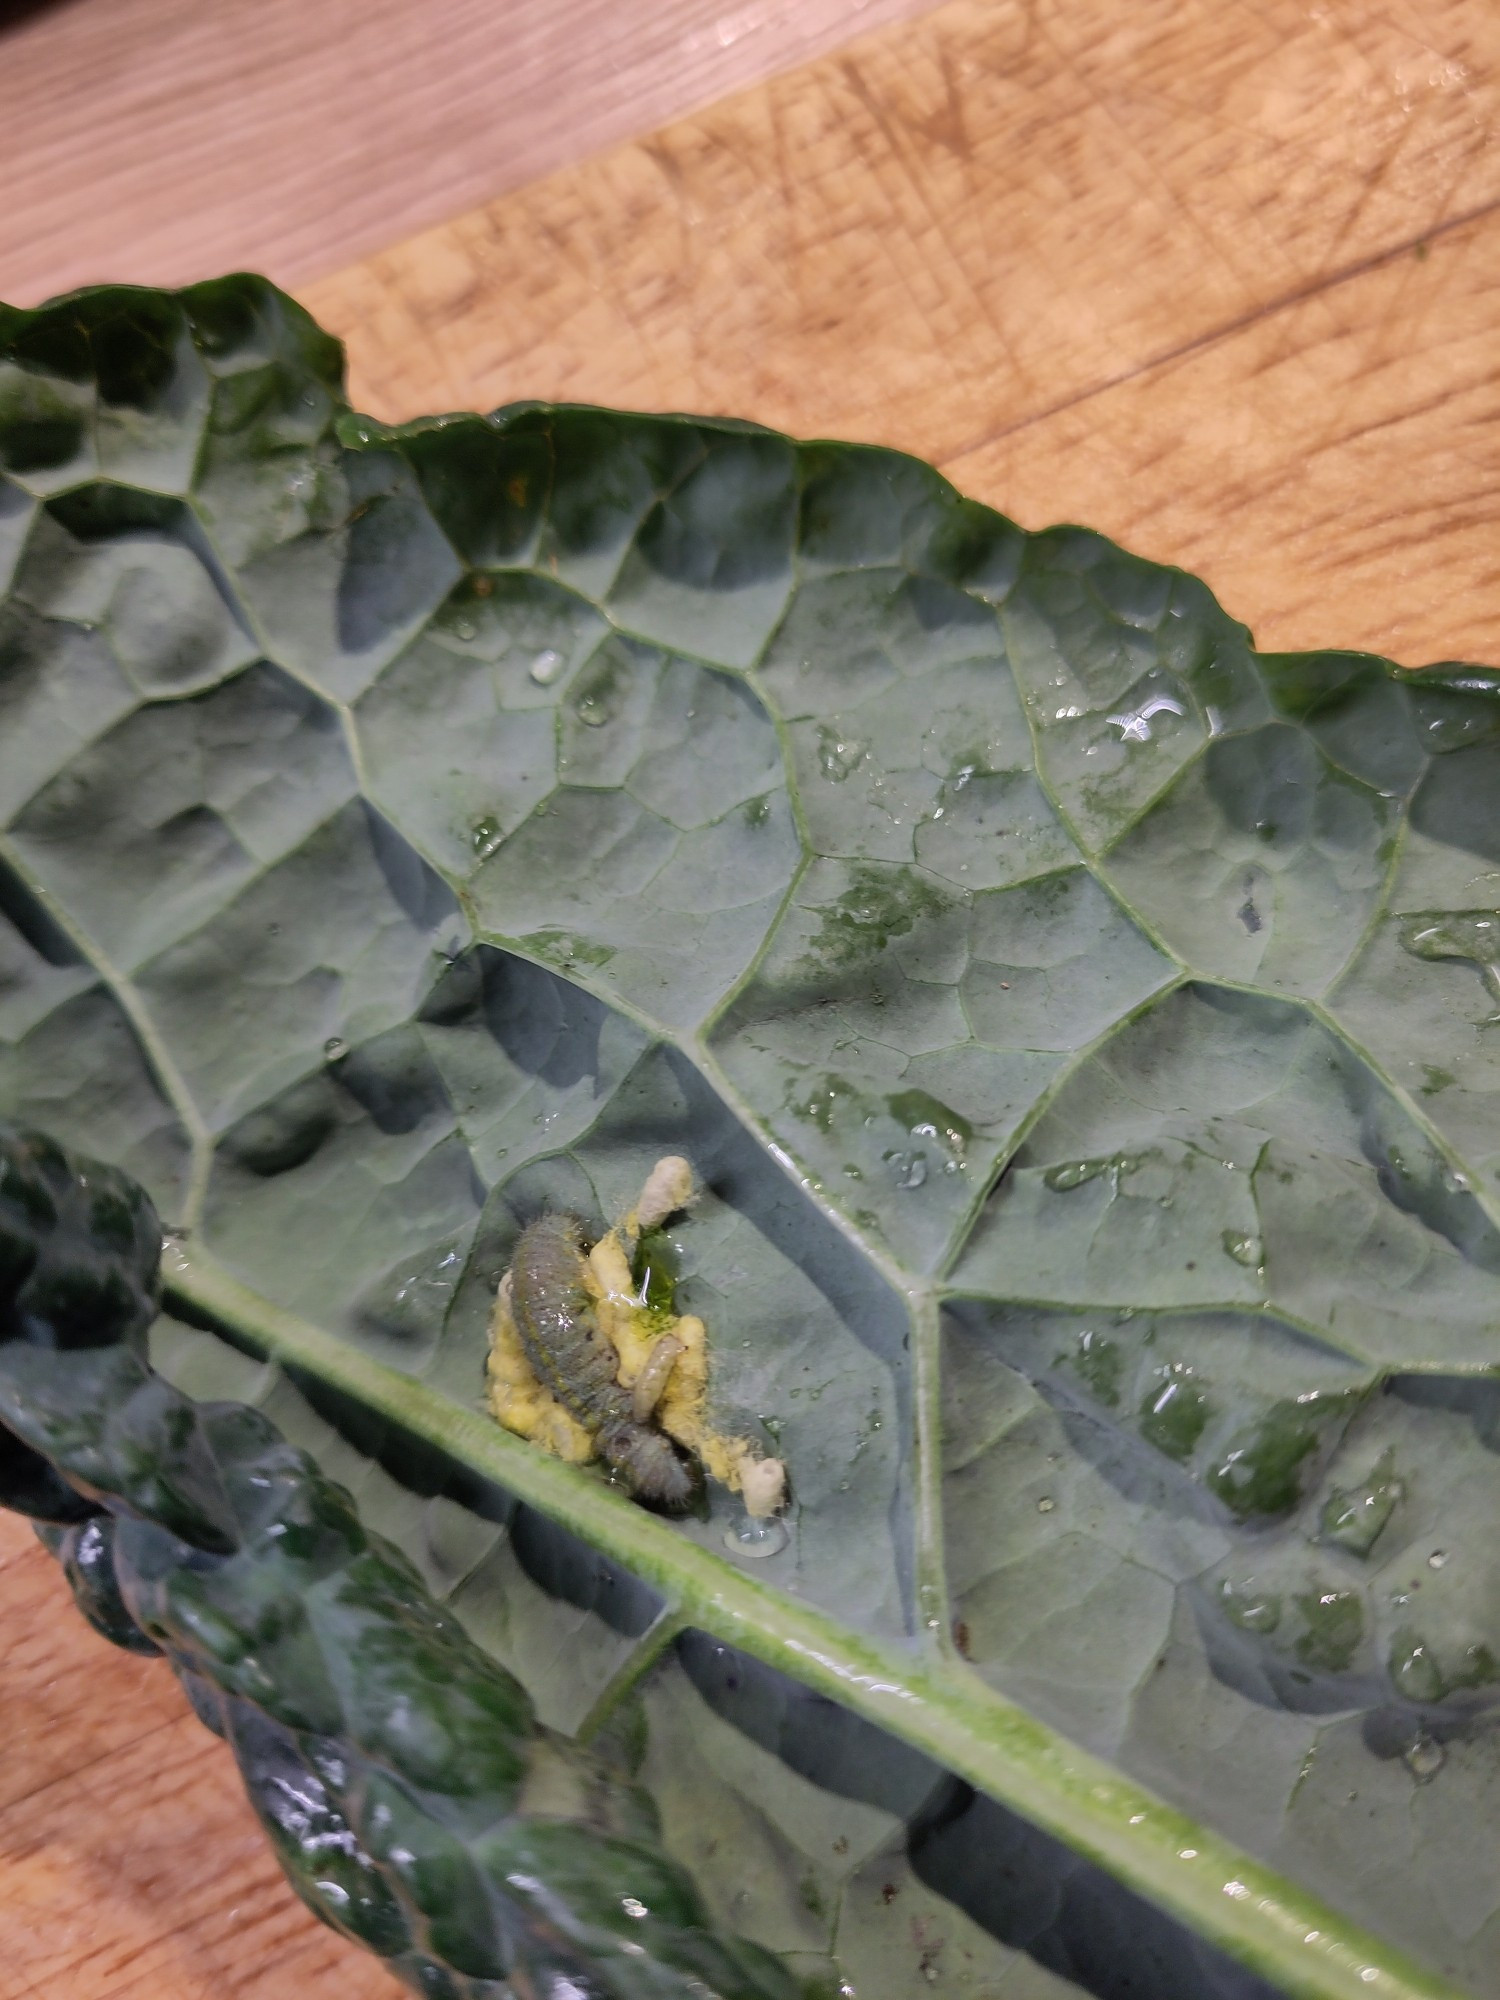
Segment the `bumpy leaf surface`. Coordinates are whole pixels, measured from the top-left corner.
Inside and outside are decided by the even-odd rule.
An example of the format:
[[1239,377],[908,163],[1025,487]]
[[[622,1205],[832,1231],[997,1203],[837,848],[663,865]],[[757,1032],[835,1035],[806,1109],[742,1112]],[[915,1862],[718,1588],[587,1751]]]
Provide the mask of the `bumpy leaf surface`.
[[[174,296],[109,290],[0,320],[0,1105],[137,1174],[177,1233],[176,1298],[235,1337],[161,1323],[157,1362],[191,1392],[249,1396],[318,1457],[562,1729],[644,1719],[643,1778],[723,1922],[795,1959],[834,1954],[859,1996],[1251,1991],[1254,1983],[921,1759],[899,1735],[1098,1859],[1291,1991],[1496,1991],[1500,1439],[1500,676],[1464,666],[1408,675],[1363,655],[1263,656],[1199,583],[1072,528],[1028,536],[905,457],[714,423],[529,406],[387,430],[346,410],[338,348],[268,286],[235,279]],[[785,1549],[752,1562],[727,1503],[671,1529],[517,1446],[498,1467],[478,1443],[487,1309],[521,1225],[546,1204],[612,1218],[661,1151],[692,1158],[706,1197],[658,1247],[711,1334],[717,1412],[786,1456],[795,1497]],[[830,1751],[804,1721],[832,1690],[858,1712]]]

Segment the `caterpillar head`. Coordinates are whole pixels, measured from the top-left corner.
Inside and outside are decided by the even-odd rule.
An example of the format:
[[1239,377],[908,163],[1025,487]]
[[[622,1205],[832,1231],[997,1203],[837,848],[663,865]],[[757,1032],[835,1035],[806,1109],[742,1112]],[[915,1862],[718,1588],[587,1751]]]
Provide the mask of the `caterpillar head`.
[[598,1440],[601,1455],[628,1487],[634,1499],[669,1513],[682,1513],[694,1503],[702,1489],[702,1473],[680,1453],[665,1434],[638,1423],[628,1423],[609,1428]]

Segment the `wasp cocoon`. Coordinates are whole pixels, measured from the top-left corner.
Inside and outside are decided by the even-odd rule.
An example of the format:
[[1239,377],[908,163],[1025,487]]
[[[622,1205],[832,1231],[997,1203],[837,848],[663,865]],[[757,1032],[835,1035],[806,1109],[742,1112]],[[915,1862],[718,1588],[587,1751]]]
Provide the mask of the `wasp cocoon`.
[[632,1236],[639,1236],[657,1227],[672,1214],[688,1207],[694,1198],[695,1185],[690,1164],[680,1156],[664,1156],[654,1166],[626,1223],[626,1232]]
[[682,1343],[671,1335],[664,1335],[655,1344],[645,1364],[636,1378],[632,1390],[633,1413],[637,1422],[646,1422],[655,1410],[677,1359],[683,1351]]

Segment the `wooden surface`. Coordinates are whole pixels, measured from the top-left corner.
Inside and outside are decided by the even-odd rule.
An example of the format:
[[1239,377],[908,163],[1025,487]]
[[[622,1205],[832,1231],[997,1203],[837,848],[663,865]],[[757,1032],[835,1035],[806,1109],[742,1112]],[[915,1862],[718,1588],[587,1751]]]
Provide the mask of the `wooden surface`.
[[1269,646],[1368,646],[1410,661],[1500,653],[1496,526],[1500,339],[1500,10],[1484,0],[1131,0],[955,0],[953,4],[428,233],[300,294],[349,343],[356,399],[388,418],[535,396],[741,414],[795,431],[893,443],[938,461],[961,487],[1030,525],[1084,519],[1151,557],[1191,564]]
[[235,268],[260,268],[284,286],[303,280],[813,55],[865,28],[930,9],[936,0],[211,0],[27,0],[0,49],[0,299],[26,306],[82,284],[114,280],[175,286]]
[[[1489,0],[1255,0],[956,0],[647,138],[559,173],[302,289],[301,297],[348,341],[356,399],[387,418],[541,395],[740,414],[794,430],[890,442],[939,461],[960,486],[1032,525],[1083,518],[1149,555],[1196,567],[1266,644],[1369,646],[1409,660],[1500,656],[1500,18]],[[389,1981],[297,1918],[233,1797],[225,1754],[191,1723],[159,1668],[113,1656],[60,1612],[61,1586],[13,1529],[0,1529],[1,1711],[12,1724],[0,1854],[9,1858],[0,1928],[0,2000],[298,1994],[300,2000],[383,2000]]]

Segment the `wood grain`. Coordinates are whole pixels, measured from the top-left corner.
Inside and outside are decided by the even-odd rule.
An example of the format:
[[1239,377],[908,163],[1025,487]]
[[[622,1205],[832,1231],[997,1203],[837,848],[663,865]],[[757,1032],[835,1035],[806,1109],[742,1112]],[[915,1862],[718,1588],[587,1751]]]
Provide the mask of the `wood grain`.
[[1085,518],[1155,558],[1195,564],[1269,645],[1359,645],[1415,659],[1500,653],[1500,605],[1490,581],[1500,432],[1492,420],[1500,182],[1500,13],[1480,0],[1432,0],[1373,12],[1359,0],[1224,5],[1222,0],[960,1],[495,203],[301,291],[312,310],[348,340],[355,397],[383,417],[541,396],[746,415],[789,430],[891,443],[941,462],[967,489],[1031,525]]
[[1127,382],[1029,422],[947,463],[955,482],[1032,524],[1065,515],[1202,574],[1266,647],[1354,646],[1417,665],[1458,657],[1500,663],[1500,226],[1492,217],[1436,238],[1425,255],[1407,249],[1248,328],[1144,369]]
[[284,285],[318,273],[839,43],[858,31],[920,12],[935,0],[420,0],[72,0],[28,15],[0,43],[0,298],[25,306],[83,284],[115,280],[173,286],[238,268],[259,268]]

